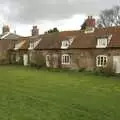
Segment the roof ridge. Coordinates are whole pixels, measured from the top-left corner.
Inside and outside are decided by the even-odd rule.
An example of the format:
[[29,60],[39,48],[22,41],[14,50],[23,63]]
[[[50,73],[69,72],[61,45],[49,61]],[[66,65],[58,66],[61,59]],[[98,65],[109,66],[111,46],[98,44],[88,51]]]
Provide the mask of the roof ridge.
[[9,35],[11,33],[9,32],[7,33],[0,38],[3,39]]

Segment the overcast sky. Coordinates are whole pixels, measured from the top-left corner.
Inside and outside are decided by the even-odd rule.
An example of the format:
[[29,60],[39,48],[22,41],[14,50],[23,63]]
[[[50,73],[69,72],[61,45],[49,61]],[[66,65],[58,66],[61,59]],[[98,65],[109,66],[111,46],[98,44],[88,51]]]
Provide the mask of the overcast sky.
[[3,24],[7,24],[12,28],[11,32],[12,31],[16,30],[18,34],[23,35],[30,35],[30,31],[33,25],[38,25],[38,26],[40,29],[40,33],[42,33],[47,30],[54,27],[58,27],[61,30],[71,30],[80,29],[80,26],[88,14],[89,15],[98,16],[101,10],[105,9],[110,8],[113,6],[120,4],[120,0],[0,0],[0,27],[4,26],[3,25]]

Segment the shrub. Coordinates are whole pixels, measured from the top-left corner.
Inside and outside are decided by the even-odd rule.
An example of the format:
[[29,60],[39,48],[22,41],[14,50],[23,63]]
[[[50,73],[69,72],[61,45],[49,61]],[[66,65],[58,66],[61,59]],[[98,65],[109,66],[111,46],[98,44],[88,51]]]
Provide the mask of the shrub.
[[80,72],[82,72],[86,70],[85,68],[81,68],[77,71]]
[[45,65],[45,59],[43,55],[39,53],[33,52],[35,53],[31,53],[30,64],[30,65],[38,68],[46,66]]

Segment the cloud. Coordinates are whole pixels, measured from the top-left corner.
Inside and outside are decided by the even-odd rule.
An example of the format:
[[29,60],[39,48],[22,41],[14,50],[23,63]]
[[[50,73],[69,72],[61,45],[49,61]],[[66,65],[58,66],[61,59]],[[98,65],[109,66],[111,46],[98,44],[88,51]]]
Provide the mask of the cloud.
[[117,4],[117,2],[118,0],[81,0],[4,0],[6,1],[1,0],[2,5],[4,9],[2,11],[0,8],[0,12],[4,14],[5,19],[6,19],[9,21],[22,23],[27,24],[36,23],[36,21],[41,20],[60,20],[68,18],[76,14],[86,14],[95,15],[99,14],[100,10],[111,7],[113,5]]
[[[56,27],[61,31],[76,30],[80,30],[80,26],[83,22],[85,17],[87,16],[83,15],[73,15],[72,17],[62,20],[53,21],[51,20],[52,21],[49,20],[37,21],[38,29],[39,27],[40,34],[42,34],[46,31],[47,31],[52,28]],[[24,24],[18,24],[16,25],[11,25],[10,28],[11,26],[11,30],[13,33],[15,29],[16,31],[18,32],[16,33],[24,36],[30,36],[31,34],[32,25]]]

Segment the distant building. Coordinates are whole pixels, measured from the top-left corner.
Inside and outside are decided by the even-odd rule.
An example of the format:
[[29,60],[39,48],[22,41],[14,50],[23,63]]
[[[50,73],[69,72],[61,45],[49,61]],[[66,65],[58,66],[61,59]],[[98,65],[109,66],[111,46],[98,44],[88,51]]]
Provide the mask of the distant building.
[[8,25],[4,25],[2,29],[2,34],[0,36],[0,40],[5,39],[3,40],[12,39],[16,39],[21,37],[22,36],[15,34],[17,33],[11,33],[10,31],[10,27]]

